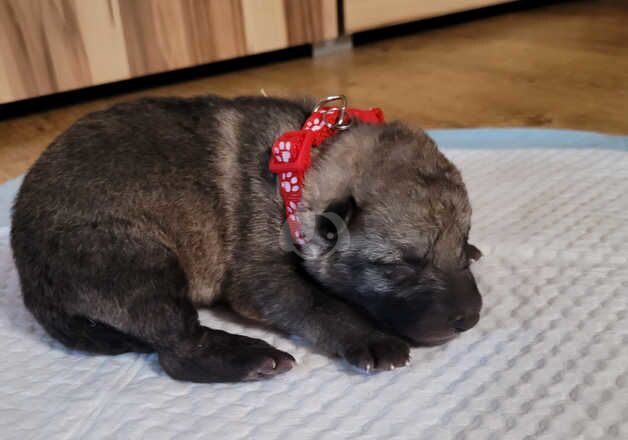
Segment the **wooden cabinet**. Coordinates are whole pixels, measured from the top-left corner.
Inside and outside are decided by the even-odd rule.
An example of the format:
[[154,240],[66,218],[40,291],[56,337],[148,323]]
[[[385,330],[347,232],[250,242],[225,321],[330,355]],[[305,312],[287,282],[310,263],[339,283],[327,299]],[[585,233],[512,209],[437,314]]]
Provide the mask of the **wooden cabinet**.
[[337,38],[337,0],[33,0],[0,0],[0,103],[115,81],[160,72],[323,40]]
[[384,0],[344,0],[344,9],[345,29],[347,33],[351,33],[408,22],[420,19],[458,12],[465,10],[505,3],[513,0]]
[[[227,59],[331,39],[338,37],[339,20],[344,20],[346,34],[504,2],[508,0],[0,0],[0,104],[52,93],[95,85]],[[339,10],[344,10],[344,17],[337,16]]]

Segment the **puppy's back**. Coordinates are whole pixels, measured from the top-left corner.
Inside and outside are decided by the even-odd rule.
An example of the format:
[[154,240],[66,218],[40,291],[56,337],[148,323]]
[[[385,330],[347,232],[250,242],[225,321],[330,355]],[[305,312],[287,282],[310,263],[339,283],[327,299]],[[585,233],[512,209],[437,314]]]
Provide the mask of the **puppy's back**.
[[[51,144],[29,171],[15,201],[12,223],[12,244],[18,269],[39,254],[59,259],[65,237],[84,227],[115,234],[122,230],[138,238],[155,240],[175,252],[188,277],[194,302],[207,303],[214,297],[230,259],[234,237],[242,236],[237,229],[247,227],[241,217],[250,215],[250,210],[268,211],[268,193],[273,191],[274,182],[266,167],[272,142],[279,133],[297,127],[307,110],[305,106],[292,101],[263,98],[238,98],[233,100],[212,96],[192,98],[149,98],[117,105],[81,118]],[[250,209],[241,211],[244,196]],[[258,202],[264,206],[253,207]]]

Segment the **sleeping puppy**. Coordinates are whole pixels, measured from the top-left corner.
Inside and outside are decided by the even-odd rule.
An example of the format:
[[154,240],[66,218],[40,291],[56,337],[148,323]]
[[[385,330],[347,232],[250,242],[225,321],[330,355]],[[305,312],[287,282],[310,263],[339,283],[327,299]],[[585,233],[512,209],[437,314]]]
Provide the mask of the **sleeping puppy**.
[[11,241],[26,306],[49,334],[71,348],[99,353],[157,352],[160,364],[173,379],[201,382],[238,381],[272,377],[293,367],[294,357],[259,340],[200,326],[196,309],[224,300],[236,313],[302,337],[318,348],[363,370],[387,370],[409,364],[409,345],[440,345],[474,326],[478,320],[482,301],[468,264],[481,253],[467,242],[471,210],[461,175],[423,131],[411,129],[398,122],[374,125],[355,121],[349,129],[337,133],[312,153],[312,166],[306,175],[298,211],[308,241],[296,246],[286,234],[284,208],[275,176],[268,169],[272,143],[283,133],[300,128],[313,110],[310,102],[258,97],[228,99],[212,96],[190,98],[151,98],[123,104],[83,117],[55,140],[28,172],[14,204]]

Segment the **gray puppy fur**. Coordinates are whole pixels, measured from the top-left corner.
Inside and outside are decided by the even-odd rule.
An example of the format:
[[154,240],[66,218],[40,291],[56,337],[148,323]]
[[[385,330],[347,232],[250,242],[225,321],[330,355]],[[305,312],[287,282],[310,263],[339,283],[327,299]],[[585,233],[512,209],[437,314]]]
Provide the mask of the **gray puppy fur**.
[[438,150],[427,134],[396,122],[379,125],[357,124],[328,140],[314,152],[312,169],[306,175],[300,216],[309,242],[292,253],[283,225],[285,217],[275,178],[268,170],[271,145],[282,132],[299,129],[311,111],[313,102],[256,97],[228,99],[212,96],[190,98],[151,98],[122,104],[82,117],[48,147],[26,176],[14,205],[11,241],[26,306],[52,337],[75,349],[112,354],[134,351],[156,351],[162,368],[175,379],[203,382],[251,380],[270,377],[290,369],[295,359],[262,341],[207,328],[199,323],[196,308],[224,301],[238,314],[301,337],[330,355],[337,355],[362,370],[384,370],[408,364],[409,344],[432,345],[443,343],[476,324],[482,301],[469,268],[469,261],[479,257],[479,251],[467,242],[472,212],[460,173]]

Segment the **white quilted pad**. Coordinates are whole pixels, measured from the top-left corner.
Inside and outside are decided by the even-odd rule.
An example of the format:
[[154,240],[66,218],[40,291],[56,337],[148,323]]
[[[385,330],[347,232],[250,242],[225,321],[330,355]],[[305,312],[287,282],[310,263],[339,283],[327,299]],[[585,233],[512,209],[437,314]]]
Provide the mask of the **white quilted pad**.
[[8,228],[0,228],[0,436],[4,439],[51,439],[55,438],[342,439],[577,439],[628,438],[628,138],[564,132],[512,130],[465,130],[433,132],[465,176],[474,208],[473,242],[484,251],[485,257],[473,267],[486,303],[479,326],[444,347],[413,349],[411,366],[390,372],[365,375],[313,352],[301,343],[255,328],[247,328],[206,311],[201,319],[211,326],[262,338],[294,355],[299,365],[289,373],[267,382],[206,385],[175,382],[160,371],[154,355],[92,356],[70,351],[48,338],[22,306],[8,242]]

